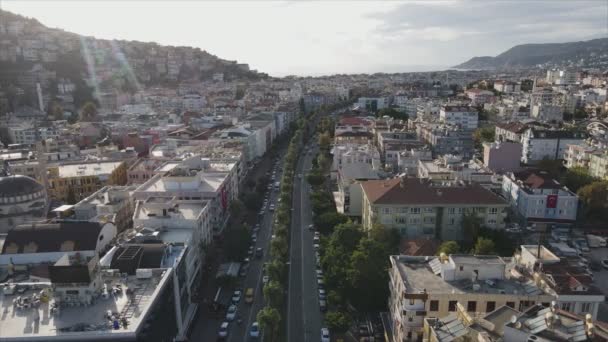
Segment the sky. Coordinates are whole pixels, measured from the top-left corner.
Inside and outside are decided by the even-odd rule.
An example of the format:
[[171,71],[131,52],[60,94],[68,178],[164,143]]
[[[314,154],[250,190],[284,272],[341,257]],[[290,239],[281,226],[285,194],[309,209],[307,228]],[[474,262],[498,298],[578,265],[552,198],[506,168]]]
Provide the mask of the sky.
[[341,73],[399,72],[439,70],[461,63],[474,56],[497,55],[515,45],[529,43],[564,42],[608,37],[608,0],[546,1],[523,0],[499,1],[434,0],[414,1],[312,1],[206,1],[142,1],[108,0],[104,1],[0,0],[2,9],[37,19],[47,26],[97,38],[151,41],[166,45],[181,45],[198,47],[221,58],[247,63],[254,69],[274,76],[295,75],[319,75]]

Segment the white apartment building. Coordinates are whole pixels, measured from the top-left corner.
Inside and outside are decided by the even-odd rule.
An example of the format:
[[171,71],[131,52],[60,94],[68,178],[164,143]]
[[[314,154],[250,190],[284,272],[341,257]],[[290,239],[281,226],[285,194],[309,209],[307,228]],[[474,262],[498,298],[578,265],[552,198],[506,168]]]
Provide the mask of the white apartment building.
[[337,171],[337,179],[338,191],[334,193],[334,198],[336,203],[337,211],[345,215],[355,217],[360,217],[362,213],[362,189],[359,182],[370,180],[375,180],[380,178],[380,173],[378,169],[374,169],[370,163],[347,163],[340,166]]
[[373,111],[382,109],[387,108],[390,104],[390,99],[387,97],[360,97],[358,100],[357,104],[359,108],[373,110]]
[[520,220],[525,224],[529,224],[537,222],[550,222],[560,224],[571,224],[576,220],[578,205],[578,196],[547,175],[542,173],[537,173],[527,170],[511,173],[509,173],[503,176],[502,190],[503,194],[510,204],[514,212],[518,214]]
[[530,118],[540,121],[549,122],[563,122],[563,107],[558,105],[538,103],[531,106],[530,111]]
[[198,94],[187,94],[182,97],[182,108],[186,111],[200,111],[204,109],[206,105],[206,101],[204,97],[203,97]]
[[476,129],[478,126],[478,114],[476,110],[468,106],[450,106],[446,105],[441,107],[439,113],[439,117],[441,122],[449,124],[456,125],[464,129]]
[[169,171],[156,175],[136,189],[133,194],[135,200],[144,201],[151,197],[175,198],[179,200],[208,200],[210,220],[214,235],[221,232],[229,216],[229,205],[238,195],[238,162],[232,161],[216,161],[196,155],[182,162],[176,166],[172,165]]
[[456,312],[458,304],[472,316],[483,315],[505,305],[520,311],[537,303],[550,303],[554,297],[540,289],[532,280],[523,279],[514,275],[511,271],[514,265],[499,256],[446,255],[438,256],[390,256],[391,267],[389,271],[390,281],[389,313],[391,320],[394,341],[419,341],[422,337],[425,317],[433,317],[442,318]]
[[586,143],[586,133],[561,130],[544,129],[533,127],[529,127],[521,134],[522,152],[522,162],[525,164],[533,164],[546,158],[554,160],[563,159],[569,145],[582,145]]
[[380,152],[371,144],[355,144],[347,143],[345,144],[337,144],[333,146],[332,153],[333,157],[331,171],[332,179],[337,179],[337,174],[343,167],[353,168],[369,166],[374,170],[381,170]]
[[397,158],[397,168],[399,173],[404,173],[412,176],[417,174],[418,166],[420,161],[432,161],[432,150],[427,146],[422,147],[406,149],[398,153]]

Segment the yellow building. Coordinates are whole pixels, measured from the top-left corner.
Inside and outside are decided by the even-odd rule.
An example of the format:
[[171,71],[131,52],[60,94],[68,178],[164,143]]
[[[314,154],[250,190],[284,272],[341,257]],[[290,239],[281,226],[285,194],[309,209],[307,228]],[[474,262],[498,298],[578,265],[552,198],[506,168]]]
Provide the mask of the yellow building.
[[48,170],[48,193],[50,198],[68,203],[73,204],[87,197],[100,189],[106,185],[122,185],[126,184],[126,171],[127,167],[125,161],[103,161],[105,162],[81,163],[67,164],[49,167]]

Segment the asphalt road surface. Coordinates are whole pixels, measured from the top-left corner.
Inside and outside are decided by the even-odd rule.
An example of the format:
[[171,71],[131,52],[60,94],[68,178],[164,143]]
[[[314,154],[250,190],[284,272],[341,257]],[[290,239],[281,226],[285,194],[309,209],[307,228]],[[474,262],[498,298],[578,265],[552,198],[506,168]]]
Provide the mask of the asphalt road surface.
[[[304,177],[310,168],[314,152],[303,154],[298,163],[296,170],[296,178],[294,185],[293,207],[291,233],[290,262],[287,321],[288,341],[298,342],[319,341],[322,322],[322,315],[320,311],[316,275],[316,262],[313,244],[313,232],[309,231],[308,227],[312,222],[312,213],[309,196],[311,189]],[[297,177],[301,174],[302,178]]]

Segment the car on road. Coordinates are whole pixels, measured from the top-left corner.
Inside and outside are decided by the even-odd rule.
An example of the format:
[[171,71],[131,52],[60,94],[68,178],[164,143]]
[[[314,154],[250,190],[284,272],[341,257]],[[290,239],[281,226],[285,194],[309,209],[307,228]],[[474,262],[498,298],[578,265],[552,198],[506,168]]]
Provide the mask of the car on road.
[[313,246],[315,251],[318,251],[320,249],[320,245],[318,243],[314,243],[314,244]]
[[239,276],[244,277],[246,276],[249,266],[249,264],[243,264],[240,269],[239,272]]
[[269,276],[265,275],[262,280],[263,280],[263,284],[266,285],[269,281]]
[[262,208],[258,214],[261,216],[263,216],[265,214],[265,210],[263,209]]
[[318,290],[319,294],[319,297],[320,299],[325,300],[326,298],[326,294],[324,289],[320,289]]
[[254,247],[252,246],[250,246],[248,250],[248,256],[253,256],[254,251]]
[[316,231],[314,233],[314,237],[319,237],[320,239],[320,232]]
[[316,270],[317,278],[324,276],[323,275],[323,271],[319,269]]
[[314,229],[315,229],[313,224],[310,224],[308,227],[308,228],[310,231],[314,231]]
[[321,241],[320,240],[319,236],[314,236],[313,241],[316,245],[317,244]]
[[327,310],[327,305],[326,300],[319,300],[319,305],[321,313],[322,312],[326,312]]
[[321,342],[330,342],[330,334],[328,328],[322,328],[321,331]]
[[274,211],[275,209],[275,208],[274,204],[271,204],[269,208],[270,211]]
[[256,233],[260,230],[260,225],[259,223],[255,225],[253,229],[253,232]]
[[250,330],[250,337],[255,338],[259,338],[260,334],[260,331],[258,322],[254,322],[251,327]]
[[263,249],[261,248],[257,248],[255,254],[257,258],[261,258],[263,255]]
[[608,259],[605,259],[601,260],[601,262],[602,266],[606,269],[608,269]]
[[254,289],[252,288],[248,288],[245,293],[245,301],[247,304],[251,304],[253,302],[254,294]]
[[251,238],[251,242],[255,244],[257,241],[257,234],[255,233],[253,234],[252,234]]
[[222,339],[226,338],[228,336],[228,332],[229,322],[223,322],[220,326],[218,333],[218,337]]
[[234,305],[230,305],[227,311],[226,316],[226,320],[229,321],[233,321],[236,317],[237,310],[237,306],[233,304]]
[[235,290],[233,294],[231,299],[233,304],[238,304],[240,302],[242,295],[242,291],[240,290]]
[[319,289],[324,289],[324,280],[322,278],[318,278],[317,280],[317,284]]

